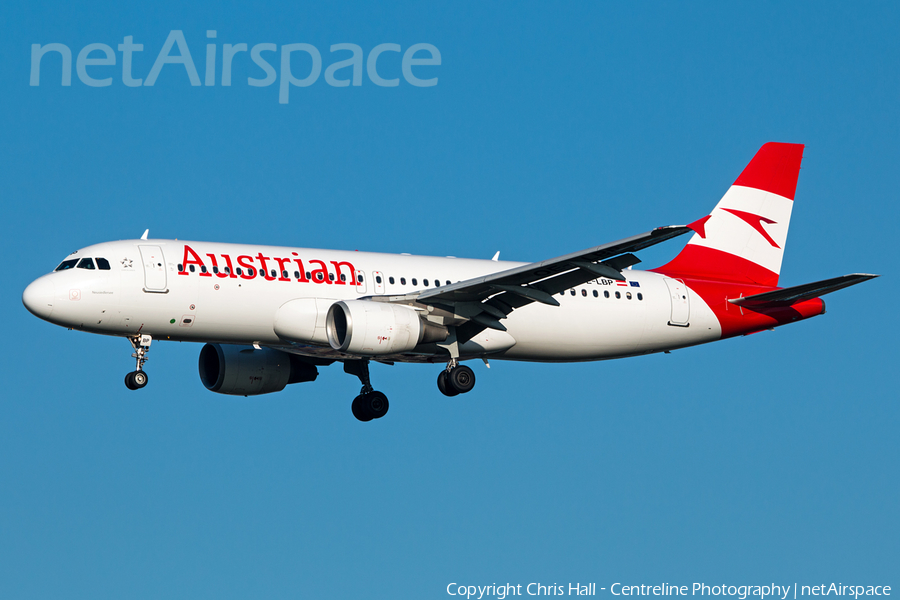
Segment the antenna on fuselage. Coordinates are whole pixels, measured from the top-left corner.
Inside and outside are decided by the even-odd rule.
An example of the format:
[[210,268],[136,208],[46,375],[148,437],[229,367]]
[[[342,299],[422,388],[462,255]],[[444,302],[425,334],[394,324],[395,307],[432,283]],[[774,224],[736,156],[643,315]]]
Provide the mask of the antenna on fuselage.
[[500,252],[501,251],[497,251],[491,260],[493,261],[497,261],[499,260]]
[[149,229],[146,229],[144,233],[142,235],[140,239],[142,240],[146,240],[148,239]]

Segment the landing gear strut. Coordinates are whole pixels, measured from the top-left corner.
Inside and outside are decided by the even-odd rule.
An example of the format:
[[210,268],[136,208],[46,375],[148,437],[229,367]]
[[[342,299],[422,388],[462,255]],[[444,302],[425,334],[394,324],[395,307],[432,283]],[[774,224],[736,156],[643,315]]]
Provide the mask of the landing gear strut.
[[148,381],[148,375],[143,370],[144,363],[148,360],[147,356],[152,340],[150,335],[143,334],[132,336],[128,338],[135,351],[131,356],[136,359],[136,370],[130,373],[125,376],[125,384],[128,389],[133,390],[141,389],[147,385]]
[[344,371],[349,374],[357,376],[362,384],[361,392],[352,402],[351,409],[354,416],[360,421],[365,422],[383,417],[389,411],[389,403],[386,395],[373,389],[370,382],[368,366],[369,360],[349,360],[344,362]]
[[437,384],[440,391],[445,395],[450,397],[469,392],[474,388],[475,382],[475,376],[473,370],[467,366],[458,364],[458,360],[454,358],[449,361],[446,369],[440,373],[437,379]]

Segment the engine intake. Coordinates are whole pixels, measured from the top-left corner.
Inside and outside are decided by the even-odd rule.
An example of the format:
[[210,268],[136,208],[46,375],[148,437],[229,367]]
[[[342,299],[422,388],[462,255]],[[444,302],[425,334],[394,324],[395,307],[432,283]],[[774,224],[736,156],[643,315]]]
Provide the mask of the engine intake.
[[414,309],[406,306],[363,300],[349,300],[335,303],[329,308],[326,319],[326,331],[329,343],[334,350],[360,355],[376,356],[410,351],[421,343],[445,340],[449,332],[445,327],[424,321]]
[[208,390],[224,394],[250,396],[282,391],[287,384],[312,381],[317,378],[318,372],[315,366],[305,362],[296,356],[268,348],[256,349],[251,346],[242,346],[227,344],[206,344],[201,350],[199,358],[199,372],[202,383]]

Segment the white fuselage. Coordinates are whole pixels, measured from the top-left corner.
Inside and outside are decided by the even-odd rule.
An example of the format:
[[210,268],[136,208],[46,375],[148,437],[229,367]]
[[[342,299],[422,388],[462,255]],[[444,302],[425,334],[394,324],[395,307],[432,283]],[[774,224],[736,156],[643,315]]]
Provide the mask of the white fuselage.
[[[271,346],[310,356],[341,358],[325,341],[302,344],[281,339],[274,330],[275,315],[286,302],[304,298],[318,299],[323,327],[325,310],[332,302],[370,296],[399,296],[512,268],[522,263],[312,249],[167,240],[139,240],[101,243],[75,252],[68,259],[105,258],[110,269],[71,268],[49,274],[35,281],[26,293],[30,310],[47,321],[75,329],[116,336],[152,335],[153,339]],[[626,270],[627,286],[611,279],[597,279],[555,296],[561,306],[533,303],[512,312],[503,322],[508,332],[487,329],[461,349],[462,358],[487,357],[501,359],[543,361],[589,361],[650,353],[717,340],[722,336],[718,319],[704,301],[680,282],[654,272]],[[447,358],[430,347],[399,355],[379,356],[380,361],[439,362]]]

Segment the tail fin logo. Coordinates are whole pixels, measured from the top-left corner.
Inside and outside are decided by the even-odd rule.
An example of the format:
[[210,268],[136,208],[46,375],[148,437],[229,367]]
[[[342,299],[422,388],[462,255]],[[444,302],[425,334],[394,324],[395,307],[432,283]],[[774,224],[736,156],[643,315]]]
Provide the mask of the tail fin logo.
[[771,224],[777,224],[775,221],[759,215],[739,210],[726,208],[721,209],[736,216],[746,222],[765,238],[772,247],[780,249],[780,247],[763,227],[762,223]]

